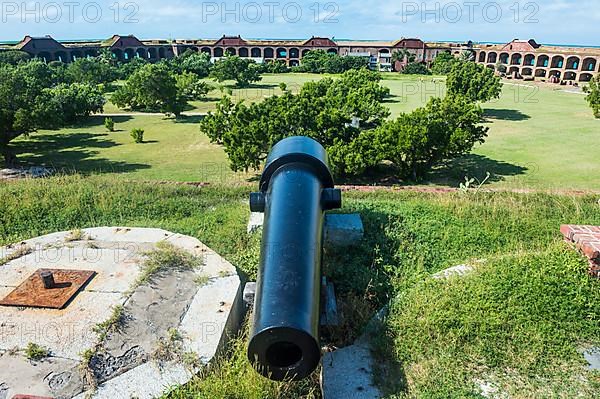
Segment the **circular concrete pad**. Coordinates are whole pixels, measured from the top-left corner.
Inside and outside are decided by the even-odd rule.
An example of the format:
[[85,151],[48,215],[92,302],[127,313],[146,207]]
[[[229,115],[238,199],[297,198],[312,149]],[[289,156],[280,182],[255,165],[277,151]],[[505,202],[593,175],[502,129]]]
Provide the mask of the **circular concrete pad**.
[[[71,269],[95,271],[96,275],[62,310],[0,306],[0,399],[10,398],[18,394],[57,398],[83,397],[104,398],[149,398],[160,396],[168,388],[187,382],[198,369],[209,362],[224,343],[229,332],[238,328],[242,311],[240,281],[233,266],[197,239],[158,229],[115,227],[102,227],[73,232],[55,233],[0,248],[0,301],[39,269]],[[37,361],[27,359],[26,348],[32,343],[48,350],[49,356]],[[172,263],[162,250],[192,260],[194,267]],[[169,263],[151,275],[146,268],[150,257]]]

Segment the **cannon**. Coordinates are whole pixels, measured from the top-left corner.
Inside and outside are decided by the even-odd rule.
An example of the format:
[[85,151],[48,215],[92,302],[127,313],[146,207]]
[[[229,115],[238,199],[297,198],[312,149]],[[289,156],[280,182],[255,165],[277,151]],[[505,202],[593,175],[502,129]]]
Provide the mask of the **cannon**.
[[321,267],[324,211],[341,208],[341,191],[335,187],[326,152],[318,142],[306,137],[289,137],[278,142],[268,155],[259,185],[259,191],[250,195],[250,207],[253,212],[264,212],[264,220],[253,317],[248,348],[248,358],[258,372],[266,377],[276,381],[304,379],[315,370],[321,358],[319,334]]

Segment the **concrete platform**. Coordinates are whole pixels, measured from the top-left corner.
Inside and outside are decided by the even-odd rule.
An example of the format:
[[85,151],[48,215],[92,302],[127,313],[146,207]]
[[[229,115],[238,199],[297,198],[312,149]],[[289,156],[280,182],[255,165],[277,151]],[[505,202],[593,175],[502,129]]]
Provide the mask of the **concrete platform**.
[[[364,235],[364,229],[362,220],[359,214],[325,214],[324,227],[324,245],[347,246],[358,244],[362,239]],[[253,233],[259,230],[262,226],[264,222],[264,213],[252,212],[250,215],[247,227],[247,233]]]
[[[208,364],[223,346],[229,333],[238,329],[243,310],[239,278],[234,267],[197,239],[159,229],[116,227],[84,229],[81,234],[58,232],[0,248],[0,258],[11,260],[0,266],[0,300],[39,268],[94,270],[97,274],[63,310],[53,310],[0,306],[0,399],[11,398],[17,394],[59,398],[152,398],[160,396],[168,389],[188,381],[200,366]],[[185,270],[166,269],[143,284],[138,284],[148,252],[154,250],[159,242],[167,242],[189,254],[196,256],[201,267]],[[166,358],[158,357],[160,345],[173,331],[177,332],[176,353]],[[36,362],[25,358],[25,349],[30,342],[49,349],[49,356]],[[115,309],[120,309],[115,327],[101,334],[97,325],[115,317]],[[183,354],[198,359],[193,365],[183,365]],[[87,352],[86,362],[81,356]]]

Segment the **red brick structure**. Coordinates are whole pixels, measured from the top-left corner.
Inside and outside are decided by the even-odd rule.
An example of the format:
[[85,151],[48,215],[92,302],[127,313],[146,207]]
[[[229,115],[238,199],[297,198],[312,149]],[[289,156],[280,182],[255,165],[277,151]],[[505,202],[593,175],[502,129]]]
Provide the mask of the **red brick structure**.
[[567,241],[574,243],[581,252],[589,259],[590,265],[590,273],[592,276],[600,278],[600,226],[574,225],[562,225],[560,229],[561,232]]
[[503,68],[507,76],[512,78],[545,81],[554,83],[571,84],[578,82],[589,82],[592,78],[600,73],[600,48],[549,46],[541,45],[532,39],[524,41],[516,39],[504,45],[481,44],[475,48],[475,61],[492,69]]
[[[41,37],[26,36],[21,42],[12,46],[2,46],[4,50],[11,49],[22,50],[33,56],[41,58],[48,62],[55,61],[70,62],[79,58],[95,56],[105,49],[110,50],[116,60],[125,61],[138,57],[154,61],[179,55],[188,50],[207,53],[215,60],[229,54],[256,59],[257,63],[272,60],[279,60],[290,66],[299,65],[302,58],[308,51],[317,49],[345,56],[355,55],[369,57],[370,65],[373,69],[392,70],[392,56],[395,51],[402,50],[412,54],[417,62],[431,63],[438,54],[445,51],[458,54],[464,45],[445,43],[426,43],[417,38],[405,38],[394,41],[367,41],[341,40],[335,41],[326,37],[312,37],[306,40],[255,40],[245,39],[240,36],[224,36],[215,40],[202,39],[196,40],[140,40],[133,36],[115,35],[106,40],[93,42],[59,42],[49,36]],[[396,70],[401,69],[406,62],[396,62]]]

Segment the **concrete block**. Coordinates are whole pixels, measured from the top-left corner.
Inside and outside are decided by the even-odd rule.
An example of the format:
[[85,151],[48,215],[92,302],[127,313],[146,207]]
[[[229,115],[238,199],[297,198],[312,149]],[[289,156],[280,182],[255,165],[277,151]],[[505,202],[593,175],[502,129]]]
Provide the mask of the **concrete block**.
[[[326,245],[343,246],[355,245],[361,241],[364,235],[364,227],[361,218],[359,214],[326,214],[324,224],[324,242]],[[264,224],[264,213],[251,213],[247,227],[248,233],[252,233],[258,230]]]
[[383,396],[375,386],[372,379],[374,362],[368,345],[357,344],[327,353],[323,356],[322,363],[321,386],[324,399],[378,399]]
[[342,246],[346,246],[358,244],[362,240],[364,233],[363,223],[359,214],[327,214],[325,218],[324,240],[327,245]]

